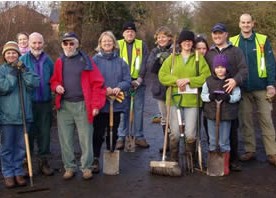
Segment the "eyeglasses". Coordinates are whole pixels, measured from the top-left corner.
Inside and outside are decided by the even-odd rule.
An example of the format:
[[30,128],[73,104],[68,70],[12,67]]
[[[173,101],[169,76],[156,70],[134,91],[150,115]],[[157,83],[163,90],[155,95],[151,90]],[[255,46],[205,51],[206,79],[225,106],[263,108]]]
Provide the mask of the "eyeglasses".
[[76,44],[73,42],[63,42],[64,47],[65,46],[69,46],[67,45],[71,46],[74,46]]

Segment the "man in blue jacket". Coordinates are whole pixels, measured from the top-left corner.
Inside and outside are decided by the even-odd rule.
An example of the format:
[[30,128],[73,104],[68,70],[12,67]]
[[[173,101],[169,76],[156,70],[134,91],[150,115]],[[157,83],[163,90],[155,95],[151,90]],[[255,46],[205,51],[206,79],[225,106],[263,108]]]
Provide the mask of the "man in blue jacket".
[[253,116],[253,109],[257,107],[257,114],[261,130],[262,130],[262,136],[265,149],[269,163],[276,166],[276,153],[275,130],[272,120],[271,114],[272,108],[271,100],[275,93],[275,60],[271,46],[266,35],[260,34],[253,31],[254,21],[250,14],[242,14],[240,17],[239,26],[241,30],[240,34],[237,35],[230,38],[230,41],[236,46],[242,49],[248,65],[248,76],[246,81],[243,85],[243,90],[242,99],[240,105],[240,118],[241,132],[244,139],[245,153],[239,157],[241,161],[247,161],[255,159],[256,145]]
[[30,51],[21,57],[20,58],[24,63],[26,65],[32,69],[40,78],[39,88],[38,86],[33,92],[32,97],[32,107],[34,119],[34,122],[31,127],[29,134],[30,143],[31,151],[33,151],[35,137],[37,141],[39,163],[39,169],[43,174],[48,176],[53,175],[54,171],[50,167],[47,159],[50,153],[50,134],[52,119],[52,100],[49,80],[52,75],[53,71],[53,62],[49,56],[43,51],[44,43],[43,36],[39,33],[35,32],[29,35],[29,43]]

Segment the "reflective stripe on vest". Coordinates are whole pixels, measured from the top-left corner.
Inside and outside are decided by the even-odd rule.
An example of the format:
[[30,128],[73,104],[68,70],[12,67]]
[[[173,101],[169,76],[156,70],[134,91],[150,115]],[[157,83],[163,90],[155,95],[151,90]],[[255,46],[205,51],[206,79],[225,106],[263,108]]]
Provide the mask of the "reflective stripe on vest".
[[[255,38],[256,52],[257,58],[258,74],[260,78],[266,78],[267,76],[265,61],[264,48],[264,47],[266,40],[267,36],[261,34],[255,33]],[[234,36],[229,39],[234,46],[238,47],[240,38],[240,35],[235,35],[237,36]]]
[[135,40],[133,44],[132,53],[131,66],[128,62],[129,59],[128,58],[127,44],[125,40],[123,39],[119,40],[118,39],[118,43],[120,48],[120,57],[124,59],[127,64],[130,65],[130,73],[132,78],[136,79],[139,77],[140,67],[141,69],[142,55],[142,40],[136,39]]

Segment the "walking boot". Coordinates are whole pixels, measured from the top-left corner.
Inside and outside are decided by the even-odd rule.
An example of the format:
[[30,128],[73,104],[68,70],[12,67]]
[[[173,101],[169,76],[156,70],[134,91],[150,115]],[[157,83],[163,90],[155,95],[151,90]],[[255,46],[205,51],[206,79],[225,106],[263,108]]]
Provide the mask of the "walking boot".
[[187,171],[193,173],[195,164],[196,163],[195,160],[196,156],[195,158],[196,142],[195,140],[186,140],[185,147],[185,155],[186,159]]
[[54,173],[54,171],[50,166],[47,159],[39,159],[39,169],[42,174],[46,176],[52,176]]
[[92,173],[95,173],[96,174],[100,172],[100,168],[99,159],[95,157],[93,162],[92,165]]
[[225,152],[224,155],[224,175],[229,175],[230,172],[229,167],[230,157],[230,153],[229,152]]
[[243,162],[254,160],[256,157],[256,156],[255,152],[246,152],[240,156],[240,161],[244,161]]
[[272,155],[269,155],[267,156],[268,160],[268,162],[272,165],[276,167],[276,154]]
[[15,182],[14,177],[5,177],[4,179],[4,183],[6,188],[11,188],[15,187]]
[[179,161],[179,140],[178,142],[171,139],[170,140],[170,161],[177,162]]
[[[169,146],[169,142],[170,138],[169,140],[169,133],[167,136],[167,143],[166,148],[166,152],[169,152],[170,150]],[[163,125],[162,126],[164,136],[165,138],[165,127],[167,126]],[[162,155],[163,151],[163,147],[159,149],[159,153],[161,153]]]
[[15,180],[18,186],[26,186],[27,185],[27,181],[25,180],[23,176],[17,176],[16,175]]

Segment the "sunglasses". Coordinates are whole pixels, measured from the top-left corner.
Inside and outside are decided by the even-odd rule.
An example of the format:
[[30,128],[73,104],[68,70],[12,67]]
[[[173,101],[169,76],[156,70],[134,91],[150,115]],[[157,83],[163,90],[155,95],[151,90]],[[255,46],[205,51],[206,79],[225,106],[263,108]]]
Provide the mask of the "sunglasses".
[[65,46],[69,46],[67,45],[71,46],[74,46],[76,44],[73,42],[63,42],[64,47]]

